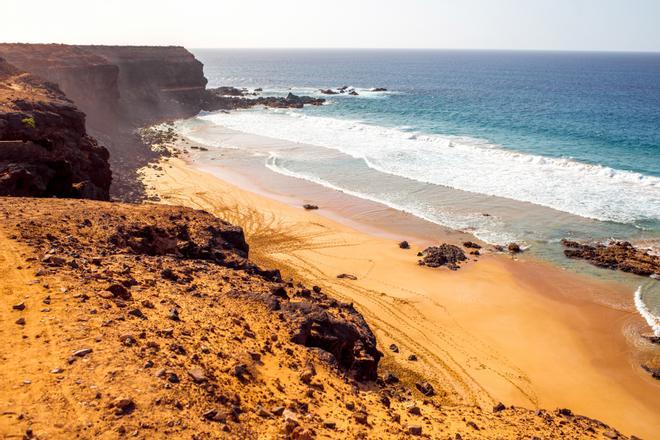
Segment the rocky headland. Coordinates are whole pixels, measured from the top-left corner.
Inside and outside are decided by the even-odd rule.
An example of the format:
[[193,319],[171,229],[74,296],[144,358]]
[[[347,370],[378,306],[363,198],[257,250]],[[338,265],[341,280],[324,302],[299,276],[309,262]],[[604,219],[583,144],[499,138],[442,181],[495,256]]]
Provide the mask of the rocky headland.
[[256,92],[249,93],[231,86],[206,90],[207,81],[203,72],[203,65],[184,47],[102,46],[85,46],[54,44],[0,44],[0,55],[19,69],[37,76],[57,85],[76,106],[87,115],[87,131],[110,150],[110,161],[114,174],[111,191],[114,197],[128,201],[138,201],[144,199],[144,190],[137,176],[137,170],[158,158],[162,152],[153,151],[150,145],[144,143],[138,131],[143,127],[162,122],[194,116],[202,110],[212,111],[242,109],[261,105],[282,108],[299,108],[305,105],[322,105],[325,99],[292,95],[285,97],[255,97]]
[[193,116],[200,111],[207,81],[203,73],[203,66],[190,52],[181,47],[99,46],[78,46],[55,44],[0,44],[0,56],[18,68],[56,84],[77,107],[87,115],[87,131],[110,151],[110,162],[113,170],[112,195],[123,200],[137,201],[143,199],[143,190],[135,171],[160,156],[143,143],[137,131],[140,127],[168,120]]

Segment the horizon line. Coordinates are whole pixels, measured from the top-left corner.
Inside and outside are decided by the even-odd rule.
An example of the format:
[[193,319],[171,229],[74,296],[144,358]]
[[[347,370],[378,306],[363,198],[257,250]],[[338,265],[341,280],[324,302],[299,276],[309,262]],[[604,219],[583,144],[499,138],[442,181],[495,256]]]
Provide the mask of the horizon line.
[[50,45],[89,46],[114,46],[137,47],[183,47],[188,49],[209,50],[344,50],[348,51],[352,50],[359,51],[376,50],[385,51],[463,51],[486,52],[543,52],[566,53],[616,53],[639,54],[660,54],[660,48],[651,50],[625,49],[561,49],[539,48],[481,48],[423,47],[330,47],[332,46],[308,47],[282,46],[278,47],[258,46],[236,47],[201,46],[187,45],[179,43],[147,44],[89,43],[38,42],[0,41],[0,44]]
[[450,51],[513,52],[560,52],[583,53],[617,53],[660,54],[660,49],[654,50],[611,49],[542,49],[520,48],[516,49],[512,48],[473,48],[419,47],[259,47],[255,46],[247,47],[199,47],[180,45],[189,49],[208,50],[371,50],[394,51],[399,50],[422,51]]

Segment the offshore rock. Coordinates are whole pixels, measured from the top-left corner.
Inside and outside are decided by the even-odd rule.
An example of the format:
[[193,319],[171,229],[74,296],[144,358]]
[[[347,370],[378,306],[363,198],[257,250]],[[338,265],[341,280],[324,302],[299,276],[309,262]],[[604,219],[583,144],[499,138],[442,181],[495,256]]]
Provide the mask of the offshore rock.
[[306,105],[322,105],[325,101],[325,99],[306,96],[298,96],[290,93],[285,97],[261,97],[254,98],[244,97],[244,94],[239,95],[233,94],[227,94],[227,89],[235,89],[233,88],[221,87],[214,89],[208,89],[202,102],[202,108],[207,111],[228,110],[245,109],[257,106],[263,106],[275,108],[302,108]]
[[566,257],[574,259],[583,259],[588,261],[592,264],[599,267],[619,270],[645,276],[660,274],[660,257],[651,254],[647,251],[635,248],[632,244],[626,241],[616,241],[606,245],[602,244],[591,245],[583,244],[577,242],[564,239],[561,243],[568,249],[563,250]]

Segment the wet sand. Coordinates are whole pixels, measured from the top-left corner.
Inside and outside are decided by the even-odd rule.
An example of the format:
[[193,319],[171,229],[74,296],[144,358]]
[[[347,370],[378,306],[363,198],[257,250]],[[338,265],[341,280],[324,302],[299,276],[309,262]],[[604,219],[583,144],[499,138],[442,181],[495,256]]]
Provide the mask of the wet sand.
[[[158,195],[164,203],[178,204],[206,210],[244,228],[251,247],[251,258],[262,265],[281,268],[284,275],[318,285],[339,299],[352,302],[363,313],[378,337],[380,349],[385,353],[382,371],[393,370],[406,381],[422,376],[436,384],[447,404],[477,404],[486,408],[500,401],[507,405],[548,408],[567,407],[577,413],[605,421],[628,434],[651,438],[660,431],[660,385],[639,368],[639,361],[626,336],[644,327],[642,319],[621,298],[633,298],[629,287],[596,281],[523,256],[517,259],[501,255],[484,255],[455,272],[418,266],[416,252],[428,241],[460,241],[465,235],[448,231],[428,237],[423,227],[414,236],[412,250],[398,249],[396,229],[338,218],[347,207],[308,212],[299,207],[305,200],[289,196],[266,197],[264,186],[256,187],[254,178],[233,176],[229,171],[216,168],[212,174],[177,158],[162,162],[162,171],[146,168],[143,174],[151,195]],[[336,203],[366,203],[343,194]],[[606,306],[607,301],[593,301],[597,298],[616,298],[617,307]],[[356,275],[357,281],[336,278],[341,272]],[[395,354],[387,348],[394,342],[401,351]],[[411,353],[417,355],[418,361],[406,360]]]

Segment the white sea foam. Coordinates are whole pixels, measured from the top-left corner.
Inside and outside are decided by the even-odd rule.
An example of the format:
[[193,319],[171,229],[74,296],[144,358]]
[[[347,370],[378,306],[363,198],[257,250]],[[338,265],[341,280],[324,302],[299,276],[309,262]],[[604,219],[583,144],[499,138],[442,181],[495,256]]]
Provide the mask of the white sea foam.
[[493,217],[486,218],[481,215],[467,216],[449,212],[439,211],[430,206],[426,206],[418,200],[408,199],[406,203],[396,203],[387,197],[377,197],[366,193],[343,188],[312,174],[290,170],[281,164],[281,159],[275,152],[270,152],[266,162],[266,167],[272,171],[287,176],[308,181],[352,196],[378,203],[396,210],[407,213],[427,221],[456,230],[468,232],[485,242],[495,244],[512,242],[516,240],[514,235],[502,231],[496,224],[498,220]]
[[640,285],[635,292],[634,296],[634,300],[635,306],[640,315],[645,319],[647,323],[652,329],[654,335],[660,337],[660,317],[654,315],[650,310],[646,304],[643,299],[643,289]]
[[660,220],[660,178],[561,158],[551,158],[503,149],[484,140],[467,137],[432,135],[367,124],[362,121],[310,116],[298,111],[274,109],[231,112],[227,114],[209,114],[201,118],[238,131],[333,149],[362,160],[371,168],[384,173],[481,194],[496,196],[537,204],[588,218],[634,224],[637,220]]

